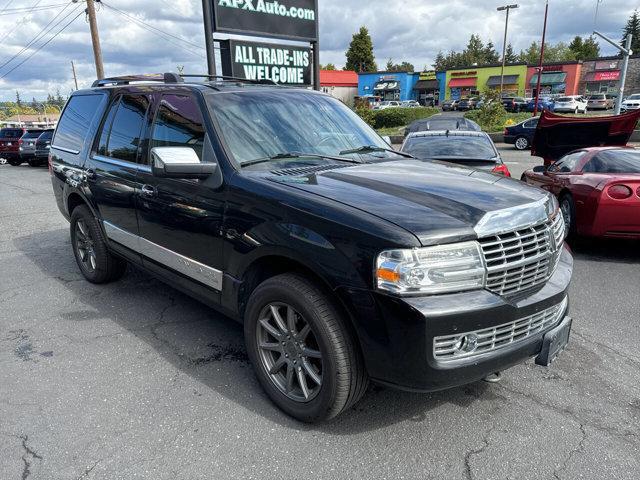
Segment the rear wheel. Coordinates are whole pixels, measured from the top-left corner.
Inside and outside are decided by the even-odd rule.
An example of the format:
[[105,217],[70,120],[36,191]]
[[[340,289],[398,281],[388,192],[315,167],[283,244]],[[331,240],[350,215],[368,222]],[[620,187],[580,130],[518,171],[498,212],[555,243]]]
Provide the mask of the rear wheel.
[[22,160],[16,159],[11,159],[7,161],[10,165],[14,166],[18,166],[22,164]]
[[38,160],[34,158],[27,160],[29,166],[32,167],[38,167],[40,164]]
[[71,238],[74,254],[78,265],[83,275],[89,282],[98,284],[107,283],[118,279],[124,274],[127,265],[124,260],[111,254],[108,250],[105,240],[97,220],[86,206],[82,205],[75,208],[71,216],[70,228]]
[[518,150],[525,150],[530,147],[529,146],[529,142],[527,138],[523,136],[520,136],[516,138],[515,143],[515,148]]
[[248,302],[245,316],[244,331],[247,350],[259,381],[269,397],[283,411],[301,421],[314,422],[330,419],[354,405],[362,396],[367,388],[368,380],[361,355],[342,315],[325,293],[312,282],[300,275],[288,273],[268,279],[256,288]]

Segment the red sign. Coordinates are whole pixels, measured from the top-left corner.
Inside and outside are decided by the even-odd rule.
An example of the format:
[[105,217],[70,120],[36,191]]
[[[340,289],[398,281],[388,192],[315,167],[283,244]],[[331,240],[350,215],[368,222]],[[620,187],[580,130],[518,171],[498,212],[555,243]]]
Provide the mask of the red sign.
[[561,65],[543,65],[542,67],[542,71],[544,72],[559,71],[563,71],[563,66]]
[[452,72],[451,75],[453,77],[466,77],[475,76],[477,75],[477,71],[463,71],[459,72]]
[[601,72],[595,72],[594,81],[615,81],[619,80],[620,75],[620,71],[603,71]]

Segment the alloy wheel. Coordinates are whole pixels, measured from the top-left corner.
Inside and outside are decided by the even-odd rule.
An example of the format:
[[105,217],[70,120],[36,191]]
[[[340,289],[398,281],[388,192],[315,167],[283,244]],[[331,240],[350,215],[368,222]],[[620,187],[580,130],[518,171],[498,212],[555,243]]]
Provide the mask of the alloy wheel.
[[89,229],[86,223],[83,219],[79,219],[76,223],[75,230],[75,245],[78,257],[84,268],[89,272],[93,272],[97,266],[97,261],[94,242]]
[[561,202],[560,207],[564,222],[565,226],[565,238],[569,234],[572,220],[571,207],[569,200],[567,198],[563,198]]
[[520,150],[522,150],[526,149],[528,145],[528,141],[525,138],[521,137],[517,139],[516,140],[516,148]]
[[286,303],[273,303],[269,304],[262,309],[256,326],[257,330],[256,335],[258,350],[262,364],[274,385],[288,398],[297,402],[308,402],[315,398],[321,389],[323,368],[322,361],[322,355],[315,335],[309,323],[291,306]]

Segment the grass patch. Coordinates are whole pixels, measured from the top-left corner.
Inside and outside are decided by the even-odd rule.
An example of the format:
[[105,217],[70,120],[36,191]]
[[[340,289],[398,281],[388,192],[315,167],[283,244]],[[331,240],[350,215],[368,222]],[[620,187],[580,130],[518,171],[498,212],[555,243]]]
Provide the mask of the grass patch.
[[482,110],[473,110],[468,112],[463,116],[478,123],[482,129],[484,131],[489,133],[502,132],[505,127],[517,124],[532,117],[532,113],[528,112],[513,113],[505,112],[498,112],[491,115],[483,115]]

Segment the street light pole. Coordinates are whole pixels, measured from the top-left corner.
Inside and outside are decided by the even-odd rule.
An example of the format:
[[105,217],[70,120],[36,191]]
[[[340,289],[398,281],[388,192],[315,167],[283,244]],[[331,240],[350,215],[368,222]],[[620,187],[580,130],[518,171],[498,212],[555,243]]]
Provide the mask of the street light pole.
[[543,61],[545,45],[546,33],[547,22],[548,14],[548,0],[546,2],[544,20],[542,40],[539,62],[537,77],[536,91],[533,116],[537,116],[539,97],[541,83],[541,79],[543,68]]
[[624,48],[620,46],[614,41],[599,32],[594,30],[594,34],[600,37],[618,49],[623,55],[623,63],[620,81],[619,92],[615,108],[614,114],[619,116],[623,99],[623,98],[628,66],[629,57],[633,53],[631,49],[632,35],[628,33],[626,40],[625,46]]
[[515,4],[502,6],[497,8],[497,11],[506,11],[505,26],[504,33],[503,48],[502,63],[501,72],[500,91],[500,95],[502,96],[504,80],[504,71],[506,60],[506,47],[508,27],[509,15],[510,9],[517,9],[519,5]]

